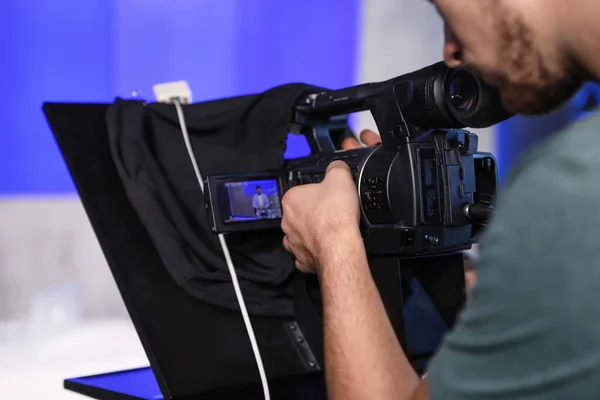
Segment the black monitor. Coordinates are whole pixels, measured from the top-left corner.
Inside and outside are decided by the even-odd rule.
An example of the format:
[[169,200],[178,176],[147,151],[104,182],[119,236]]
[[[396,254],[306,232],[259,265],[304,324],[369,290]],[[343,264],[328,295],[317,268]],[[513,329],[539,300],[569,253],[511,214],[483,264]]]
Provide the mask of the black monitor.
[[[46,103],[43,108],[114,278],[150,363],[151,370],[147,369],[65,380],[65,387],[98,399],[132,399],[160,390],[153,398],[176,399],[221,399],[232,398],[259,399],[263,398],[256,364],[240,313],[203,303],[181,290],[167,272],[147,232],[128,199],[112,159],[104,117],[110,104],[84,104]],[[325,398],[322,374],[309,374],[293,344],[294,338],[287,329],[292,319],[252,316],[255,331],[268,332],[269,340],[290,341],[289,347],[278,344],[261,348],[266,371],[271,385],[273,399],[314,399]],[[138,393],[124,393],[128,379],[145,383],[145,389]]]

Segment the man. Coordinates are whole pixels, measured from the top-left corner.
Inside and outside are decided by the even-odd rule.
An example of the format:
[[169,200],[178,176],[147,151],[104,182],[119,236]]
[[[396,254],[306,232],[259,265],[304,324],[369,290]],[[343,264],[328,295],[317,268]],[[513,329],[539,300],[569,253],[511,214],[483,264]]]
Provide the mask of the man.
[[[283,199],[284,246],[295,255],[298,269],[319,274],[324,307],[326,374],[330,399],[435,399],[600,399],[600,262],[597,232],[600,227],[600,117],[594,116],[543,143],[518,165],[503,187],[494,218],[482,240],[471,298],[429,366],[427,377],[421,380],[411,368],[393,332],[370,274],[359,230],[359,208],[355,185],[347,166],[339,161],[330,165],[323,183],[292,188]],[[540,114],[550,111],[569,98],[585,80],[600,80],[600,0],[433,0],[447,26],[443,57],[450,68],[464,65],[478,71],[490,83],[499,87],[506,106],[519,114]],[[367,146],[377,141],[373,132],[363,132],[362,139]],[[346,143],[346,149],[359,144]]]
[[258,219],[263,219],[267,217],[269,202],[268,196],[264,195],[260,186],[257,186],[255,189],[256,192],[253,198],[252,204],[254,209],[255,214]]

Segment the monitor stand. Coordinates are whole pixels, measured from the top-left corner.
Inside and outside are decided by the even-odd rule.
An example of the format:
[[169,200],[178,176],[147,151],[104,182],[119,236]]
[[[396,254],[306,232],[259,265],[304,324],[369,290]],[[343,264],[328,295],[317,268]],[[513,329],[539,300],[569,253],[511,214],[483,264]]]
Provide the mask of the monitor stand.
[[93,398],[103,400],[138,399],[153,400],[164,399],[152,370],[150,367],[141,368],[102,374],[76,378],[66,379],[64,382],[65,389]]
[[[82,377],[67,379],[63,382],[65,389],[99,400],[160,400],[164,399],[151,367],[147,367]],[[304,400],[326,400],[323,378],[319,375],[306,375],[268,381],[271,399]],[[262,388],[259,384],[251,384],[187,396],[181,400],[260,400],[264,399]]]

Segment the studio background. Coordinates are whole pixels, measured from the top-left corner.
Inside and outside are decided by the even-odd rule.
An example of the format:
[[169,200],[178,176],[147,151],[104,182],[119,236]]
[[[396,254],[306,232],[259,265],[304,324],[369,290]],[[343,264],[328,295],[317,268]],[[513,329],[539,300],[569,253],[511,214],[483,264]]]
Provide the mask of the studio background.
[[[190,83],[195,101],[253,93],[281,84],[297,81],[333,88],[386,79],[421,68],[442,59],[442,21],[428,2],[409,0],[314,0],[292,1],[268,0],[4,0],[0,6],[0,80],[5,93],[0,98],[2,117],[0,125],[0,389],[17,399],[72,399],[80,398],[61,389],[64,378],[148,365],[146,359],[41,110],[43,101],[110,102],[117,96],[152,99],[152,84],[183,79]],[[589,85],[568,104],[550,116],[515,119],[479,132],[481,150],[497,154],[502,177],[523,151],[574,119],[586,116],[581,110],[595,108],[599,92],[596,86]],[[375,128],[371,117],[362,113],[353,120],[354,129]],[[304,151],[302,140],[292,137],[287,155]]]

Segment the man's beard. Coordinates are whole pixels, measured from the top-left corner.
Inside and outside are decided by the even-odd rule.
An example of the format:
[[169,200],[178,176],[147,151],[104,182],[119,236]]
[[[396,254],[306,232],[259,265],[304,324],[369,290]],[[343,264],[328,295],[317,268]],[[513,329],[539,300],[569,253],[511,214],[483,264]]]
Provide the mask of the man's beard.
[[520,17],[511,15],[509,11],[501,5],[495,6],[504,8],[500,10],[491,10],[498,17],[495,24],[499,37],[499,60],[504,64],[498,66],[497,71],[491,79],[495,85],[499,87],[505,107],[518,114],[533,115],[544,114],[554,110],[574,95],[583,83],[574,72],[574,70],[568,63],[557,56],[552,57],[552,53],[545,53],[540,44],[536,42],[533,34]]

